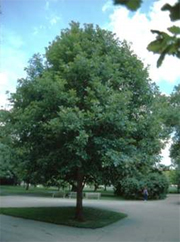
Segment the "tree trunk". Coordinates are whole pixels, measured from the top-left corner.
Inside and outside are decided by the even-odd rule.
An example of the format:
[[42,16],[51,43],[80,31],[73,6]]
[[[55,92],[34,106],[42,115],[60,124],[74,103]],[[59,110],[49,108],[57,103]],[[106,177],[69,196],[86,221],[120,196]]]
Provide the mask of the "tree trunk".
[[29,182],[27,182],[26,185],[26,190],[29,190]]
[[83,189],[83,175],[80,168],[78,166],[77,173],[77,193],[76,206],[76,210],[75,219],[82,222],[83,220],[84,222],[83,213],[83,191],[82,193]]
[[73,192],[77,192],[77,185],[73,183],[71,184],[72,186],[71,191]]
[[96,192],[99,186],[99,184],[95,183],[94,186],[94,192]]

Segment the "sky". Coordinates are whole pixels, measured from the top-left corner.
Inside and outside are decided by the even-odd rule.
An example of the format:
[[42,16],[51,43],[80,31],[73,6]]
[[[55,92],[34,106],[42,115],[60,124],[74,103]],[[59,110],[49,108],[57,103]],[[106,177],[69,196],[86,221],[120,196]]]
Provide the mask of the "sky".
[[[159,89],[163,94],[170,95],[176,85],[180,84],[180,61],[176,58],[170,56],[166,57],[161,67],[157,69],[156,63],[159,56],[147,51],[147,46],[156,36],[149,30],[154,29],[162,31],[166,31],[168,27],[173,25],[169,18],[168,11],[160,11],[161,7],[169,0],[145,0],[141,7],[138,11],[134,12],[129,11],[126,7],[113,5],[113,0],[1,0],[0,31],[0,108],[8,108],[8,104],[6,91],[15,92],[18,78],[26,77],[24,68],[28,66],[28,60],[36,53],[44,54],[45,50],[58,34],[60,35],[61,30],[69,27],[69,23],[72,21],[78,22],[83,26],[84,23],[91,23],[105,29],[112,31],[121,40],[127,40],[131,45],[132,49],[148,68],[150,77],[159,87]],[[169,144],[162,153],[163,158],[162,162],[167,165],[170,165],[169,150]],[[170,0],[172,5],[177,0]],[[180,26],[180,21],[174,22]]]

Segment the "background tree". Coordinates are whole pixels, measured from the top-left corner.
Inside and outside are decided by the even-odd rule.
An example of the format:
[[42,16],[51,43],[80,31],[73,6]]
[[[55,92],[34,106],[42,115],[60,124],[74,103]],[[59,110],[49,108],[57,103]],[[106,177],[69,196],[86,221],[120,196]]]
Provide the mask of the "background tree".
[[11,131],[9,128],[9,112],[6,110],[0,110],[0,182],[3,186],[3,184],[12,184],[14,185],[18,183],[18,174],[16,164],[18,164],[13,161],[17,160],[18,162],[18,157],[15,151],[12,147],[12,140]]
[[[157,67],[161,66],[162,63],[166,55],[172,55],[178,58],[180,58],[180,48],[179,50],[180,42],[180,27],[174,25],[166,29],[170,32],[164,32],[156,30],[151,30],[151,32],[157,34],[156,40],[155,40],[150,43],[149,44],[147,48],[148,50],[153,52],[159,54],[160,56],[157,62]],[[180,1],[178,0],[177,1],[173,6],[168,3],[164,5],[161,9],[163,11],[169,11],[169,15],[171,19],[172,22],[179,20],[180,20]],[[114,4],[119,4],[124,5],[129,9],[133,11],[137,10],[141,5],[143,1],[141,0],[114,0]]]
[[[22,152],[22,165],[25,161],[25,166],[33,178],[37,177],[41,183],[45,183],[53,178],[75,183],[77,187],[76,219],[83,220],[83,212],[82,193],[84,184],[92,178],[92,174],[103,174],[102,170],[106,171],[110,168],[131,171],[134,164],[139,167],[153,166],[157,160],[160,151],[163,146],[163,139],[167,136],[166,131],[161,121],[160,107],[163,107],[163,100],[156,86],[152,83],[142,62],[133,53],[125,42],[119,42],[112,33],[89,24],[81,28],[79,24],[72,22],[69,29],[63,30],[49,46],[46,50],[46,59],[42,59],[39,55],[34,55],[27,70],[27,78],[20,79],[16,92],[11,95],[12,110],[10,111],[12,131],[15,146]],[[105,175],[101,177],[105,180]]]
[[176,170],[176,175],[174,176],[176,179],[176,183],[178,186],[178,192],[180,192],[180,83],[179,85],[175,87],[174,91],[171,96],[170,103],[171,101],[171,105],[170,106],[171,110],[169,114],[169,120],[168,120],[173,129],[174,134],[173,141],[172,145],[171,146],[170,155],[171,157]]

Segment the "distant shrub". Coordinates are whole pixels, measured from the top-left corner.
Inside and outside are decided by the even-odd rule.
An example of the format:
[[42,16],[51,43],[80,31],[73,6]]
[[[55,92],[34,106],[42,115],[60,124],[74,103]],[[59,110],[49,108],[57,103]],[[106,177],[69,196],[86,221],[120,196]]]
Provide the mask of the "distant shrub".
[[120,195],[128,199],[142,199],[143,197],[142,193],[145,186],[147,187],[149,195],[149,199],[160,199],[165,198],[167,193],[169,184],[166,178],[163,174],[155,173],[151,173],[146,176],[142,176],[137,178],[135,177],[131,177],[125,178],[119,182],[117,184],[115,188],[115,193],[116,195]]
[[138,197],[142,197],[142,189],[143,185],[142,183],[144,182],[137,180],[139,179],[133,178],[126,178],[122,180],[121,184],[122,188],[121,187],[122,193],[122,194],[125,198],[138,199],[140,198]]
[[168,191],[169,184],[167,178],[166,179],[165,175],[156,173],[151,173],[153,174],[149,174],[144,180],[146,186],[147,186],[149,194],[149,198],[152,199],[160,199],[165,198]]

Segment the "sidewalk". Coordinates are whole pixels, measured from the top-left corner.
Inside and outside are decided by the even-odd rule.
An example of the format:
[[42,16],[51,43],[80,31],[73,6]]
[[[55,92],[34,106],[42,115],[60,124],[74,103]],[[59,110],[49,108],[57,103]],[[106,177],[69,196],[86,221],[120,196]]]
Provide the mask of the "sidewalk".
[[[55,242],[95,242],[99,241],[114,242],[123,242],[127,241],[132,242],[180,242],[180,195],[170,195],[166,200],[145,202],[141,201],[118,201],[84,200],[84,206],[90,206],[109,209],[116,211],[127,213],[128,217],[118,222],[103,228],[97,229],[83,229],[75,228],[28,220],[1,215],[0,218],[1,232],[0,237],[2,242],[38,242],[42,241]],[[45,198],[30,197],[10,196],[0,197],[1,205],[2,207],[41,206],[75,206],[75,199]]]

